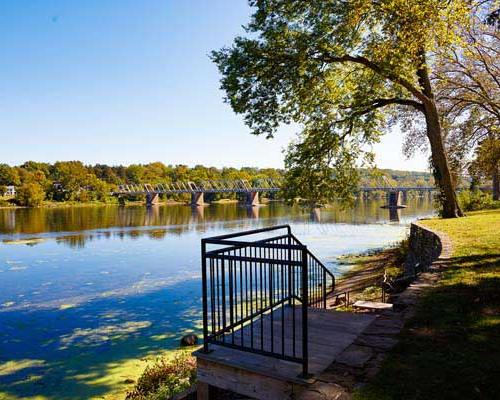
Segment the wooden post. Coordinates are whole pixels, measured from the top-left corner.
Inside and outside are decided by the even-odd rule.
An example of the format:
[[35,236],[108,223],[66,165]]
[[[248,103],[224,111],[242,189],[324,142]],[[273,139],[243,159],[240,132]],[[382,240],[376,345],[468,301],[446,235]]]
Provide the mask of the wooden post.
[[197,400],[209,400],[210,398],[210,388],[209,384],[206,383],[201,381],[198,381],[197,386]]

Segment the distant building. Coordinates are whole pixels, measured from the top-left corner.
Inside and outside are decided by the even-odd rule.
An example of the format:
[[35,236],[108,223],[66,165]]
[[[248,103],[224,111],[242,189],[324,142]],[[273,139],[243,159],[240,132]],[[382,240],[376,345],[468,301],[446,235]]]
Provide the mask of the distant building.
[[57,181],[53,182],[53,189],[57,191],[63,191],[64,188],[63,187],[62,183],[58,182],[60,181]]
[[6,190],[4,194],[4,196],[15,196],[16,194],[15,186],[6,186]]

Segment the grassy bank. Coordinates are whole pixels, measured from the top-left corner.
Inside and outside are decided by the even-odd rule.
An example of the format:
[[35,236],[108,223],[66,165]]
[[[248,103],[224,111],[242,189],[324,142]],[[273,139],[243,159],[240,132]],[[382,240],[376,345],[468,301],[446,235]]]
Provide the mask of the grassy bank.
[[416,315],[407,325],[401,335],[401,341],[384,362],[381,370],[369,385],[357,391],[355,398],[359,400],[386,399],[495,399],[500,390],[500,311],[500,210],[470,212],[466,218],[446,220],[435,219],[423,221],[425,225],[448,235],[454,244],[454,252],[446,267],[438,286],[428,291],[419,304]]
[[[120,206],[118,199],[112,198],[105,201],[97,201],[99,200],[85,202],[75,201],[54,201],[46,200],[39,206],[33,208],[64,208],[89,207],[116,206]],[[0,209],[12,209],[31,208],[24,206],[20,206],[10,202],[0,200]],[[186,202],[172,200],[162,201],[158,204],[163,205],[170,205],[189,204]],[[144,206],[146,201],[128,201],[122,206]]]
[[[85,202],[75,201],[57,201],[45,200],[41,205],[35,208],[57,208],[80,207],[111,206],[116,206],[120,205],[117,198],[110,198],[105,201],[97,201],[99,200]],[[0,209],[11,209],[30,208],[25,206],[20,206],[6,199],[2,199],[0,196]],[[184,205],[189,204],[189,201],[179,201],[168,199],[170,200],[161,200],[159,205]],[[231,204],[240,202],[240,200],[234,199],[221,199],[210,202],[210,204]],[[135,201],[127,200],[124,206],[132,206],[145,205],[145,201],[139,200]],[[262,197],[261,202],[264,203],[269,203],[268,199]],[[275,201],[282,201],[280,200],[272,200]]]

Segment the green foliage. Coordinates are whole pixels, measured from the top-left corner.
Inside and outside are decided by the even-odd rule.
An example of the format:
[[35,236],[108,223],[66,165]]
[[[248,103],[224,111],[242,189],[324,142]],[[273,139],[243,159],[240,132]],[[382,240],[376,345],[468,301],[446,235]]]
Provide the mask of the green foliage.
[[493,209],[500,208],[500,201],[494,201],[490,195],[482,191],[478,190],[470,191],[471,190],[466,190],[459,193],[458,198],[461,205],[464,211],[474,211],[488,209]]
[[195,383],[196,377],[196,360],[188,353],[182,353],[177,355],[172,360],[167,360],[162,358],[157,360],[152,366],[148,366],[142,374],[133,390],[126,395],[126,400],[167,400],[176,394],[185,390]]
[[[493,184],[495,185],[495,175],[497,180],[500,174],[500,117],[496,120],[497,125],[489,132],[489,136],[481,141],[475,149],[474,158],[469,167],[469,171],[473,177],[479,181],[483,178],[489,179],[493,177]],[[498,180],[496,183],[498,186]]]
[[[222,75],[221,86],[226,94],[226,99],[236,113],[243,114],[245,122],[254,134],[272,137],[283,124],[297,123],[301,130],[298,141],[290,146],[286,160],[288,193],[294,197],[309,198],[311,203],[323,202],[339,196],[348,201],[359,178],[356,167],[373,165],[374,156],[369,149],[377,142],[390,121],[400,116],[396,109],[411,110],[414,118],[426,125],[431,137],[442,137],[429,76],[431,54],[438,48],[444,48],[458,40],[455,27],[468,21],[470,1],[462,0],[444,2],[437,0],[412,1],[400,0],[369,1],[365,0],[347,1],[335,0],[331,1],[253,0],[254,13],[246,29],[249,37],[237,37],[232,46],[211,54]],[[432,148],[434,161],[439,169],[439,184],[446,188],[447,211],[455,213],[455,202],[443,147],[435,144]]]
[[16,186],[20,184],[20,179],[18,171],[14,168],[6,164],[0,164],[0,185],[7,186],[12,185],[16,185]]
[[30,183],[26,183],[17,189],[16,198],[20,205],[30,207],[35,207],[40,206],[45,198],[45,192],[42,187],[37,183],[34,182]]
[[[331,135],[305,135],[302,141],[291,144],[285,159],[286,172],[285,177],[286,197],[291,200],[305,196],[308,205],[312,207],[327,203],[333,199],[338,198],[345,203],[353,202],[359,179],[359,171],[355,166],[353,156],[349,151],[345,151],[336,144],[337,138]],[[336,158],[334,152],[333,148],[337,148]],[[324,156],[319,158],[318,152]]]
[[403,239],[398,243],[396,247],[397,251],[397,263],[402,265],[405,261],[409,253],[410,247],[410,240],[408,235],[407,237]]

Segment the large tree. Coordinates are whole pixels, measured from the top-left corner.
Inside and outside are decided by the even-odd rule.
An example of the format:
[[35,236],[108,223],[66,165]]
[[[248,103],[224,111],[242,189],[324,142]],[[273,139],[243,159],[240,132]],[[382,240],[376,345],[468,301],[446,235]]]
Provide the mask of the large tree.
[[469,156],[475,148],[477,161],[470,166],[473,172],[482,171],[481,175],[489,174],[493,184],[493,195],[497,200],[500,192],[498,170],[498,154],[495,155],[493,149],[497,149],[500,138],[500,22],[498,16],[498,1],[485,1],[474,13],[468,25],[461,27],[461,40],[445,51],[439,51],[436,55],[436,67],[433,72],[432,79],[436,87],[436,101],[443,117],[443,124],[446,130],[446,143],[455,165],[463,170],[467,167]]
[[459,40],[455,27],[467,25],[471,9],[471,0],[422,0],[418,1],[396,0],[324,0],[320,1],[252,0],[249,4],[256,9],[246,29],[248,37],[237,37],[231,47],[214,52],[212,56],[222,74],[222,86],[234,111],[242,114],[253,133],[272,137],[281,124],[295,123],[303,127],[299,141],[291,145],[285,162],[293,195],[314,196],[320,201],[336,196],[347,197],[358,180],[355,167],[360,165],[360,160],[371,164],[373,155],[367,149],[379,139],[391,116],[397,118],[400,109],[416,111],[423,122],[430,147],[435,178],[442,195],[442,216],[455,217],[461,215],[445,151],[441,122],[430,77],[435,51],[449,46]]

